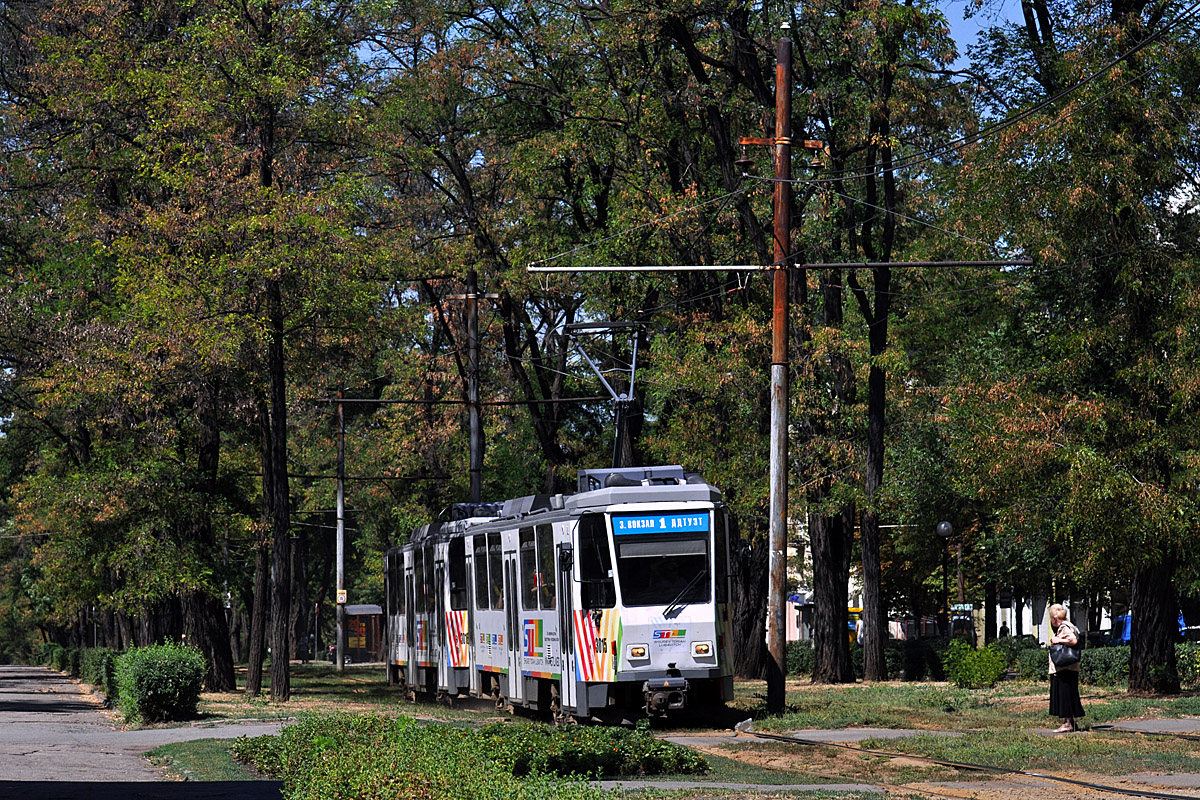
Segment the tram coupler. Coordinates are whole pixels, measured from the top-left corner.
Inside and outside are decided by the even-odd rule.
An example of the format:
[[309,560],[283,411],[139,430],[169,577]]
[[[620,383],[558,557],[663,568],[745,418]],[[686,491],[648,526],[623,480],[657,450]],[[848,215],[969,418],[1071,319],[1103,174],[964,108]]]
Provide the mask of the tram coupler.
[[669,710],[683,709],[687,706],[689,687],[687,679],[682,677],[668,677],[644,681],[643,688],[645,700],[645,710],[648,715],[663,715]]

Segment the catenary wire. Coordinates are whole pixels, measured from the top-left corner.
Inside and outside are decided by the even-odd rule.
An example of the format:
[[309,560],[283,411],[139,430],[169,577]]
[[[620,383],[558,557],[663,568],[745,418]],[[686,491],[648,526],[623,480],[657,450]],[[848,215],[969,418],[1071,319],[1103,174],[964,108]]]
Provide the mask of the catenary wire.
[[[872,170],[850,169],[824,175],[820,178],[783,180],[767,176],[743,175],[749,178],[770,183],[782,181],[802,185],[811,185],[876,176],[888,171],[896,171],[923,164],[998,133],[1023,121],[1097,80],[1121,62],[1159,40],[1174,28],[1183,24],[1200,10],[1200,2],[1195,2],[1169,23],[1151,34],[1089,75],[1074,84],[1014,115],[985,127],[977,132],[956,137],[944,145],[924,150],[894,161],[888,169],[877,168]],[[1055,124],[1063,120],[1057,120],[1047,126]]]

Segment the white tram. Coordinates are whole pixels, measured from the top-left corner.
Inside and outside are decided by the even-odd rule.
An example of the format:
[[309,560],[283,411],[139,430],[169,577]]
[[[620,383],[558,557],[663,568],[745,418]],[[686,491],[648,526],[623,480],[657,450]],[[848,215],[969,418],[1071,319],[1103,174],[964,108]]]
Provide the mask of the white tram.
[[578,494],[522,497],[497,504],[464,506],[471,517],[419,527],[408,544],[388,550],[386,560],[388,682],[431,695],[493,697],[498,703],[584,718],[603,715],[607,709],[642,709],[650,715],[732,699],[733,691],[729,602],[730,519],[719,490],[677,466],[580,471]]

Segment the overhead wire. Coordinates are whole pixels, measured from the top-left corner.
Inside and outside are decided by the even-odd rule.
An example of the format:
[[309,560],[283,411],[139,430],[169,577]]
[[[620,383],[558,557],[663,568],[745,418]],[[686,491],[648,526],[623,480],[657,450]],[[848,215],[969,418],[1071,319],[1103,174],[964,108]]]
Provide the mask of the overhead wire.
[[1162,38],[1173,29],[1186,22],[1200,11],[1200,0],[1198,0],[1170,22],[1149,35],[1081,80],[1020,112],[983,128],[976,132],[959,136],[942,145],[924,150],[896,160],[887,168],[877,168],[869,170],[849,169],[827,173],[818,179],[780,179],[769,176],[743,176],[770,183],[781,182],[803,185],[812,185],[877,176],[885,172],[903,170],[929,162],[1005,130],[1037,114],[1097,80],[1123,61]]
[[[1020,112],[974,132],[957,137],[944,144],[900,158],[885,169],[880,167],[869,170],[849,169],[825,174],[818,178],[784,179],[743,173],[743,178],[768,184],[779,182],[820,187],[838,181],[849,181],[912,168],[957,151],[997,134],[1026,120],[1099,79],[1120,63],[1161,39],[1174,29],[1183,25],[1200,12],[1200,0],[1196,0],[1170,21],[1074,84]],[[668,220],[747,193],[747,186],[687,207],[659,216],[635,226],[532,262],[528,266],[544,264],[594,248],[599,245],[644,229],[658,225]],[[1148,73],[1151,67],[1124,83],[1070,111],[1036,128],[1041,131],[1059,124],[1075,113],[1123,88]],[[901,218],[945,232],[976,244],[986,244],[919,219],[897,214]],[[1171,58],[1171,62],[1194,48],[1197,43],[1193,43]]]

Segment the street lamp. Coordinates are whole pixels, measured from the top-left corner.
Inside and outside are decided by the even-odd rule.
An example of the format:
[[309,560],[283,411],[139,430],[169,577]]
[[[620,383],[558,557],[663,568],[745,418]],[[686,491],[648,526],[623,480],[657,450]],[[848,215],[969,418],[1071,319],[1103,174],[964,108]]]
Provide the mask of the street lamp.
[[953,525],[947,521],[942,521],[937,524],[936,529],[937,534],[947,541],[942,550],[942,634],[946,637],[949,633],[949,622],[950,618],[948,596],[948,548],[949,540],[953,533]]

